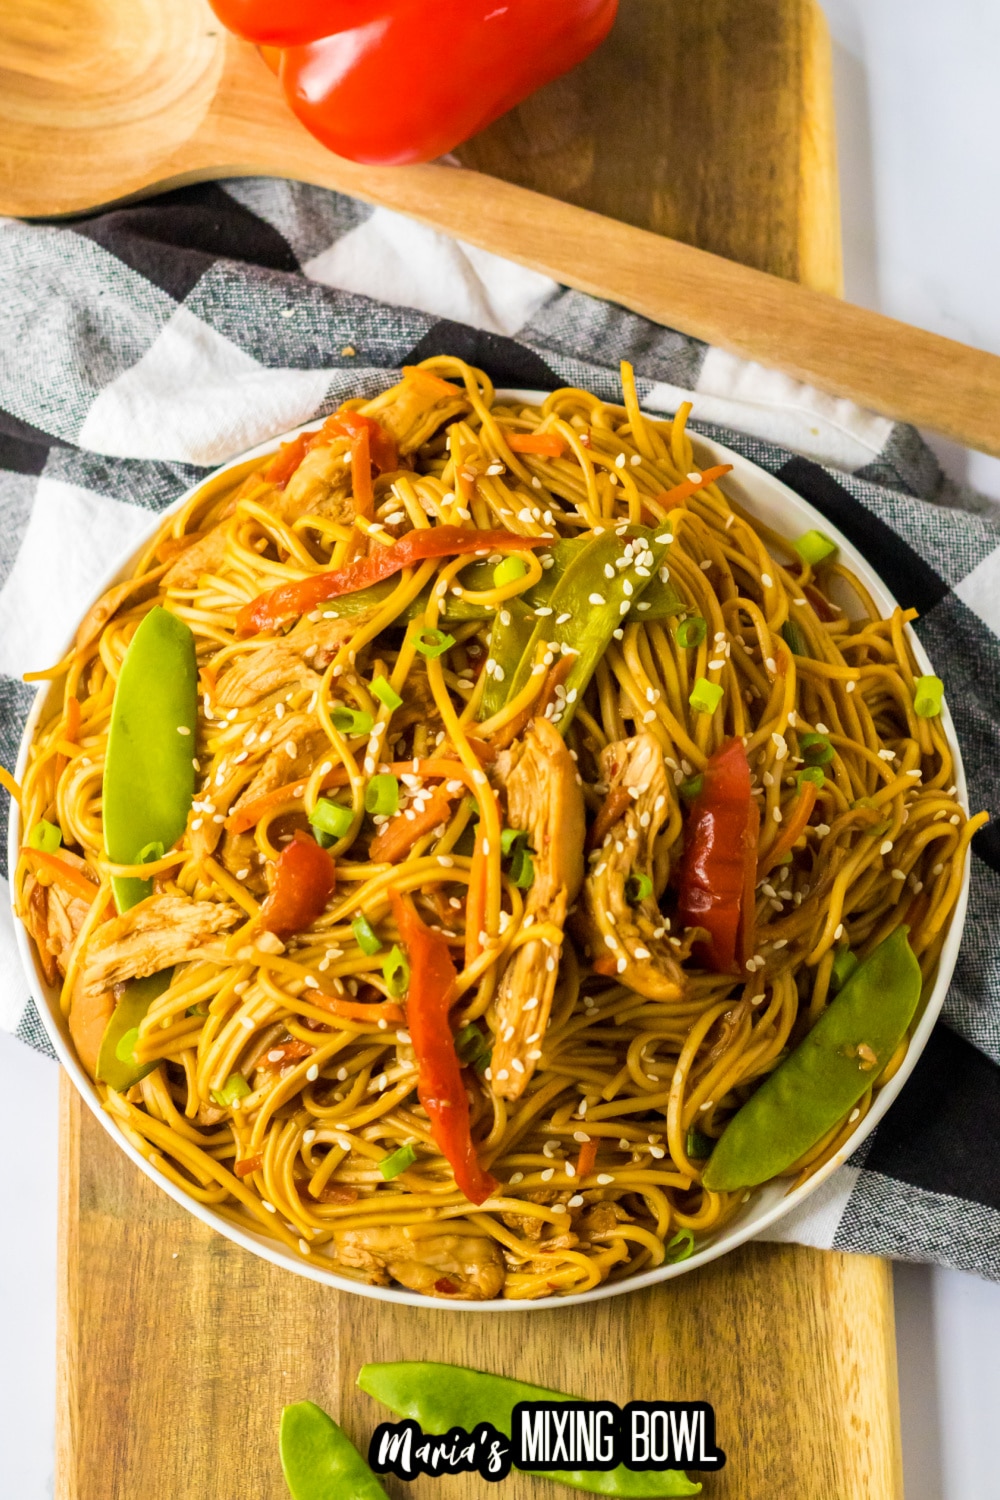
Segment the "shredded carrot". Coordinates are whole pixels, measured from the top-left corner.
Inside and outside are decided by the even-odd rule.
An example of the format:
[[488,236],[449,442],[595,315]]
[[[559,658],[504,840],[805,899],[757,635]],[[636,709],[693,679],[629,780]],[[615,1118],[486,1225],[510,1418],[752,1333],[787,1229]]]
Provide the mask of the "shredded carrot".
[[264,480],[280,489],[284,488],[301,463],[308,450],[307,434],[300,434],[290,442],[282,444],[263,475]]
[[381,1020],[393,1023],[403,1023],[405,1016],[402,1007],[391,1001],[369,1003],[344,999],[314,990],[307,993],[310,1002],[343,1019],[376,1023]]
[[269,1071],[280,1069],[285,1063],[298,1061],[310,1055],[315,1051],[315,1047],[298,1039],[293,1039],[269,1048],[257,1065]]
[[495,751],[507,747],[519,736],[532,718],[544,714],[545,707],[556,698],[556,689],[568,677],[576,660],[575,653],[561,656],[552,666],[543,680],[539,694],[499,729],[493,737],[491,743]]
[[439,786],[434,789],[421,812],[415,812],[411,819],[405,812],[398,813],[380,828],[369,848],[370,861],[394,863],[402,858],[419,838],[428,833],[450,817],[454,794],[449,793]]
[[512,452],[542,455],[558,458],[562,457],[565,451],[565,443],[558,434],[533,432],[527,433],[515,432],[506,435],[508,445]]
[[594,1169],[596,1162],[598,1147],[597,1139],[591,1138],[582,1144],[576,1163],[577,1178],[582,1179],[589,1175]]
[[0,784],[9,794],[14,801],[20,806],[21,798],[21,791],[18,784],[10,773],[2,766],[0,766]]
[[815,783],[808,781],[803,781],[794,809],[783,826],[782,831],[772,847],[759,861],[756,872],[758,882],[785,854],[790,852],[807,825],[816,800],[817,790]]
[[362,427],[352,441],[351,452],[352,488],[356,515],[370,521],[374,516],[374,493],[371,475],[371,453],[369,433],[367,427]]
[[233,1169],[236,1176],[242,1178],[247,1176],[260,1169],[264,1158],[260,1152],[250,1157],[236,1162]]
[[54,878],[73,894],[92,904],[100,887],[86,876],[58,856],[26,846],[22,846],[20,853],[52,874]]
[[679,504],[702,488],[716,481],[732,470],[731,463],[707,468],[699,473],[697,479],[688,478],[667,491],[663,491],[652,497],[654,503],[670,508]]
[[594,972],[599,974],[604,977],[612,977],[616,975],[617,971],[617,960],[609,956],[603,955],[592,962],[592,968]]
[[460,388],[427,370],[417,366],[402,366],[402,372],[405,378],[419,379],[432,384],[438,388],[442,394],[455,395],[463,394]]
[[[256,826],[263,816],[285,803],[295,800],[297,794],[307,786],[308,779],[304,778],[272,790],[235,809],[224,824],[230,833],[237,834]],[[474,791],[469,771],[459,760],[436,759],[408,760],[390,764],[393,775],[412,774],[434,779],[458,779]],[[346,785],[350,779],[345,767],[340,766],[327,773],[320,784],[322,790]]]
[[471,861],[465,916],[465,963],[467,967],[478,957],[482,947],[480,937],[485,925],[487,894],[487,859],[483,851],[482,837],[477,837]]

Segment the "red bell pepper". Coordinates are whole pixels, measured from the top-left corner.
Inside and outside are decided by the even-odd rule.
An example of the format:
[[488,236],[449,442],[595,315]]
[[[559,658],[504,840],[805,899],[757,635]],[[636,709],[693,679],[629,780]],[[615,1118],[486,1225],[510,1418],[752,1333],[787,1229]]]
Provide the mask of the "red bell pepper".
[[330,854],[301,830],[297,830],[291,842],[284,847],[276,861],[274,883],[261,908],[259,925],[282,938],[308,928],[323,911],[335,887],[335,864]]
[[310,131],[332,150],[354,161],[387,165],[430,160],[449,151],[548,82],[578,65],[606,36],[616,15],[616,0],[402,0],[210,0],[219,18],[236,33],[259,44],[283,49],[277,68],[290,106]]
[[485,530],[447,525],[438,525],[409,532],[391,545],[381,546],[367,557],[345,566],[267,591],[246,605],[237,615],[237,636],[245,636],[277,627],[287,618],[307,614],[324,602],[344,594],[356,592],[395,574],[410,565],[432,558],[473,552],[520,551],[554,542],[553,536],[526,537],[501,530]]
[[450,993],[457,974],[446,938],[425,926],[410,902],[390,889],[390,903],[410,964],[410,980],[406,1004],[407,1022],[416,1060],[418,1097],[429,1118],[433,1140],[452,1167],[457,1187],[470,1202],[479,1205],[497,1190],[497,1181],[480,1167],[471,1135],[468,1098],[449,1022]]
[[370,460],[380,473],[392,471],[399,467],[398,451],[394,438],[377,420],[352,410],[341,410],[327,417],[321,429],[310,440],[310,446],[316,446],[336,437],[348,437],[355,445],[365,433],[368,437]]
[[709,942],[695,947],[709,968],[717,972],[735,972],[737,965],[737,950],[743,926],[741,949],[747,949],[754,916],[753,907],[754,878],[756,870],[758,816],[751,792],[750,768],[741,739],[731,739],[707,762],[702,790],[694,800],[686,822],[684,850],[681,862],[678,913],[685,926],[706,928],[710,936]]

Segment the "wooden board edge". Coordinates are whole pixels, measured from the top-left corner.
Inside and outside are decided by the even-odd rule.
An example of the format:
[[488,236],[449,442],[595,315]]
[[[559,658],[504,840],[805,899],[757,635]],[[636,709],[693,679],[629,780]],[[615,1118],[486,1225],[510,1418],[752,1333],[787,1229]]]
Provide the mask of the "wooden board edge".
[[807,287],[839,297],[844,294],[844,280],[831,37],[827,22],[818,0],[803,0],[802,98],[810,104],[802,109],[800,143],[799,282]]
[[59,1160],[60,1164],[57,1251],[56,1382],[54,1500],[76,1500],[78,1489],[77,1469],[79,1337],[79,1287],[78,1274],[80,1161],[81,1133],[80,1127],[81,1101],[65,1070],[60,1069],[59,1092]]

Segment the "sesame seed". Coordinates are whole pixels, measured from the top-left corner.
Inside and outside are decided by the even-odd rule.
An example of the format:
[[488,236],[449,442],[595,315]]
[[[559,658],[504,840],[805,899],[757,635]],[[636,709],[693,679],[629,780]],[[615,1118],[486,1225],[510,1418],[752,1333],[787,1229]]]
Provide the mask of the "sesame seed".
[[542,1181],[550,1181],[554,1176],[555,1168],[547,1168],[540,1173]]
[[848,1117],[848,1123],[855,1123],[860,1117],[860,1109],[855,1107]]
[[773,586],[773,581],[772,576],[766,573],[761,573],[761,583],[764,588],[768,589]]
[[313,1127],[304,1131],[302,1138],[304,1144],[310,1144],[316,1139],[317,1131]]
[[843,936],[844,931],[844,927],[843,923],[840,923],[835,930],[834,935],[834,940],[837,941]]
[[275,1206],[267,1200],[261,1200],[261,1205],[264,1210],[272,1214],[276,1212]]
[[189,736],[191,732],[190,727],[181,725],[182,726],[177,726],[177,732],[183,736]]
[[592,592],[588,597],[588,602],[594,605],[601,606],[605,605],[606,601],[604,597],[600,593]]
[[612,1184],[614,1180],[613,1174],[602,1173],[597,1175],[597,1183],[603,1186]]
[[901,869],[895,868],[890,872],[892,878],[901,882],[905,881],[906,877],[906,873]]
[[319,1068],[317,1064],[312,1064],[308,1069],[306,1073],[306,1077],[308,1081],[312,1082],[317,1080],[319,1076]]
[[880,855],[884,856],[891,852],[893,845],[893,841],[886,838],[881,845],[879,851]]

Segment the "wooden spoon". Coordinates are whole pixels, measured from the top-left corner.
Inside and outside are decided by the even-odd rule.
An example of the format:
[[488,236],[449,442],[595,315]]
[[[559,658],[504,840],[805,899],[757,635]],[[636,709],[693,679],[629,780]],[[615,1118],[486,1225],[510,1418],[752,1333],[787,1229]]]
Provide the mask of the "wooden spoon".
[[320,146],[290,114],[276,82],[254,49],[225,33],[201,0],[18,0],[3,7],[0,20],[0,213],[24,217],[68,215],[207,178],[256,174],[298,178],[399,210],[439,229],[682,331],[896,418],[934,428],[961,443],[1000,456],[1000,359],[686,245],[463,168],[440,165],[370,169],[339,159]]

